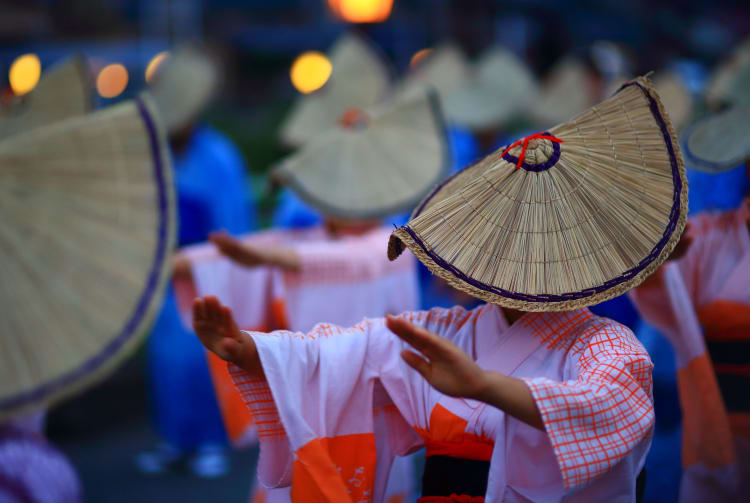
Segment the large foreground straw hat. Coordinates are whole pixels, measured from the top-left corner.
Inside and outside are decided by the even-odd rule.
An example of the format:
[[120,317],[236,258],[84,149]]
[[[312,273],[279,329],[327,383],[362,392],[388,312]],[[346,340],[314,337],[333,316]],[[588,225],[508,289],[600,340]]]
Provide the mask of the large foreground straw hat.
[[396,91],[397,95],[409,95],[418,91],[425,87],[431,87],[436,91],[440,99],[444,101],[452,94],[468,84],[471,72],[470,63],[459,47],[452,44],[444,44],[432,50],[413,64],[413,68],[409,71],[399,85]]
[[488,302],[526,311],[561,311],[598,303],[620,294],[639,284],[667,258],[683,231],[687,210],[687,185],[684,166],[674,132],[656,92],[647,79],[641,78],[625,84],[615,96],[545,133],[534,135],[501,149],[443,182],[418,207],[407,224],[394,232],[389,243],[389,257],[393,259],[407,247],[434,273],[459,289]]
[[371,219],[410,209],[446,174],[449,160],[444,128],[436,95],[430,91],[398,101],[391,106],[383,106],[365,111],[352,109],[343,115],[338,126],[321,134],[274,169],[272,176],[293,189],[304,199],[327,215],[350,219]]
[[750,157],[750,104],[742,106],[734,106],[720,113],[709,116],[695,123],[686,130],[682,138],[682,142],[688,164],[691,168],[710,173],[719,173],[733,169]]
[[592,85],[586,65],[581,58],[571,56],[563,59],[554,66],[545,80],[538,97],[533,103],[530,109],[531,116],[535,122],[545,127],[563,122],[595,104],[599,99]]
[[175,236],[174,196],[163,131],[147,103],[130,101],[83,117],[69,119],[0,141],[0,205],[3,217],[0,250],[1,271],[0,294],[0,420],[34,407],[47,405],[100,379],[137,346],[159,304],[168,275],[168,263]]
[[76,56],[54,66],[43,74],[36,87],[28,94],[13,101],[7,110],[0,109],[0,140],[9,136],[72,117],[84,115],[92,109],[92,88],[87,66],[84,59],[80,56]]
[[163,123],[168,133],[172,133],[186,127],[198,117],[211,102],[218,88],[220,72],[217,63],[207,51],[194,46],[183,46],[168,56],[160,66],[148,91],[162,118]]
[[280,134],[283,142],[291,146],[300,146],[327,129],[334,128],[339,117],[349,108],[364,109],[375,105],[385,96],[389,89],[390,73],[384,60],[373,46],[358,36],[347,34],[337,40],[328,54],[332,67],[331,74],[325,85],[319,90],[307,95],[300,96],[282,125]]
[[495,47],[486,51],[475,64],[474,72],[463,86],[446,96],[444,100],[445,115],[448,121],[476,130],[481,130],[497,126],[510,119],[523,110],[532,102],[536,93],[536,82],[530,69],[510,51],[499,47]]

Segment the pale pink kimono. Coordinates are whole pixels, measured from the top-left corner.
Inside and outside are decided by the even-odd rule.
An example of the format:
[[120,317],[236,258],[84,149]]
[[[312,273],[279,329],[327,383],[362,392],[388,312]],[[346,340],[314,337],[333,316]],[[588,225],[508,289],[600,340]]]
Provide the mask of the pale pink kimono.
[[[263,330],[281,328],[307,332],[322,318],[343,325],[352,325],[366,316],[381,316],[415,309],[419,302],[415,257],[405,256],[393,262],[387,259],[385,251],[391,229],[379,228],[362,235],[331,239],[322,226],[303,230],[274,230],[247,235],[242,241],[259,246],[285,246],[295,249],[301,261],[299,272],[287,272],[275,267],[245,268],[219,255],[211,244],[184,249],[186,257],[191,261],[194,292],[187,284],[178,289],[178,297],[185,315],[189,316],[189,306],[194,296],[216,295],[222,303],[230,307],[239,326],[244,329]],[[256,426],[232,384],[224,363],[211,356],[210,364],[227,430],[237,446],[252,443],[256,435]],[[413,464],[411,460],[399,460],[390,478],[387,495],[395,501],[407,498],[413,491]],[[289,501],[283,490],[265,494],[256,492],[252,498],[257,501]]]
[[[486,501],[588,501],[633,502],[635,497],[635,481],[650,445],[654,417],[651,390],[652,362],[630,330],[606,318],[599,318],[586,309],[556,313],[528,313],[509,327],[499,307],[485,304],[473,310],[436,308],[425,312],[409,312],[399,315],[454,342],[484,368],[525,379],[539,407],[546,431],[538,430],[478,401],[443,396],[403,362],[400,354],[405,344],[386,329],[383,319],[366,319],[350,329],[321,323],[308,333],[283,331],[268,333],[248,332],[256,343],[267,381],[255,380],[236,367],[230,367],[236,384],[262,428],[259,475],[267,485],[290,486],[294,501],[382,501],[384,474],[394,454],[405,454],[424,445],[428,455],[448,453],[456,457],[491,460]],[[379,425],[371,412],[375,408],[384,420]]]
[[724,376],[750,377],[750,359],[735,363],[712,362],[705,341],[721,343],[750,343],[750,236],[746,222],[750,214],[750,200],[746,200],[740,208],[731,212],[698,214],[690,220],[694,240],[686,255],[678,261],[666,264],[648,281],[630,294],[643,318],[660,329],[673,345],[676,354],[678,386],[683,414],[683,464],[685,468],[680,493],[682,502],[717,501],[739,501],[750,495],[750,412],[727,412],[717,381],[716,372]]

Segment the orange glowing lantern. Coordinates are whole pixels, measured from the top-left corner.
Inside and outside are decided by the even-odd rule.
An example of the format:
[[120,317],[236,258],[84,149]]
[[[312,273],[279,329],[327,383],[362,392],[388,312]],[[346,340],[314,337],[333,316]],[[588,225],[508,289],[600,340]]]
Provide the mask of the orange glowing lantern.
[[329,7],[336,16],[348,22],[355,23],[376,23],[385,21],[390,15],[393,5],[393,0],[328,0]]
[[102,97],[107,98],[113,98],[118,96],[126,89],[129,78],[127,70],[122,64],[117,63],[115,64],[110,64],[101,69],[97,77],[96,82],[97,90]]

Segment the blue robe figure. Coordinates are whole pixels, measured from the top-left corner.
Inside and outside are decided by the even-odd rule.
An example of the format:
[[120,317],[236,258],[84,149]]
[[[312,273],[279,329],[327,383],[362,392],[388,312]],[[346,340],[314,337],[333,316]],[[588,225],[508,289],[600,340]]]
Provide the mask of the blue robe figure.
[[322,217],[320,213],[303,200],[292,190],[284,186],[281,190],[279,201],[274,212],[272,220],[274,228],[289,229],[300,229],[314,226],[322,223]]
[[[195,335],[183,325],[179,317],[174,292],[170,285],[162,310],[154,324],[149,342],[150,397],[154,424],[163,442],[155,451],[141,454],[137,460],[140,470],[150,473],[160,473],[187,455],[195,455],[190,461],[190,467],[196,475],[208,477],[222,475],[228,468],[223,452],[227,439],[208,368],[204,349]],[[207,240],[209,232],[224,229],[233,234],[245,233],[255,228],[255,213],[248,197],[249,189],[244,162],[236,147],[222,134],[206,126],[198,126],[186,137],[182,151],[174,153],[174,169],[179,215],[179,247]]]

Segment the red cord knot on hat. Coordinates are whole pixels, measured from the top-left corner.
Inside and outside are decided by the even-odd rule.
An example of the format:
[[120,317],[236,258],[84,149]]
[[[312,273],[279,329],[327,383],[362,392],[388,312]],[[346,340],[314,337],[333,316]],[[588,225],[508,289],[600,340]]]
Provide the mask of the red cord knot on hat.
[[522,144],[522,148],[516,164],[516,170],[520,169],[524,162],[527,149],[531,140],[547,140],[556,143],[563,143],[564,141],[551,135],[548,133],[536,133],[520,139],[511,144],[502,152],[501,157],[504,157],[512,149]]
[[358,108],[351,107],[346,109],[342,115],[338,119],[338,124],[345,129],[351,129],[364,127],[367,123],[369,119],[366,113]]

